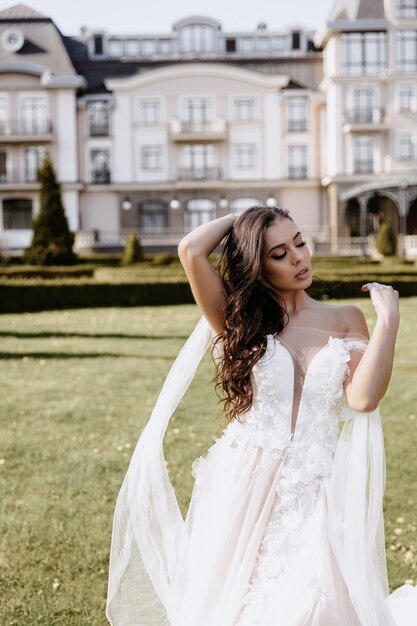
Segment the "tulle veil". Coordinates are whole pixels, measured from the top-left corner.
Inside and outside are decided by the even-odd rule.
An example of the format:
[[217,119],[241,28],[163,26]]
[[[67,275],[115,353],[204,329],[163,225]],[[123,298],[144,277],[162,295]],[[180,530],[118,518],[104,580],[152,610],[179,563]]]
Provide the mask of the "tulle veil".
[[[165,381],[149,420],[138,441],[117,499],[113,522],[106,615],[112,626],[197,626],[178,622],[178,611],[186,581],[186,566],[189,537],[166,467],[163,451],[163,440],[170,418],[187,390],[207,349],[213,345],[214,331],[203,315],[176,358]],[[385,460],[383,438],[379,408],[369,413],[356,412],[345,404],[342,416],[343,424],[327,489],[329,531],[332,547],[347,585],[356,613],[364,626],[395,626],[394,621],[385,601],[388,591],[383,522],[382,499],[385,486]],[[368,340],[356,340],[354,349],[364,351]],[[220,626],[234,626],[231,622],[224,621]]]

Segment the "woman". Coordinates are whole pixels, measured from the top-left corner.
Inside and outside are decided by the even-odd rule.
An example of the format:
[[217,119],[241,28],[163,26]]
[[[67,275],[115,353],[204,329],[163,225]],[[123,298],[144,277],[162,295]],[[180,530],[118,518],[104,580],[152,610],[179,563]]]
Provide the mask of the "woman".
[[[179,255],[196,301],[203,315],[172,367],[154,409],[135,450],[116,505],[111,553],[107,616],[113,626],[415,626],[417,622],[417,590],[406,584],[388,597],[382,511],[385,462],[378,404],[386,391],[392,371],[394,350],[399,321],[398,291],[378,283],[368,283],[361,288],[369,292],[378,317],[371,339],[362,311],[354,306],[336,306],[314,300],[304,291],[312,283],[310,254],[299,229],[286,210],[263,206],[250,208],[238,217],[231,214],[198,227],[180,241]],[[191,381],[203,354],[212,345],[228,424],[221,438],[193,464],[194,485],[187,517],[183,521],[165,466],[162,443],[167,423]],[[219,274],[212,269],[208,256],[227,235]]]

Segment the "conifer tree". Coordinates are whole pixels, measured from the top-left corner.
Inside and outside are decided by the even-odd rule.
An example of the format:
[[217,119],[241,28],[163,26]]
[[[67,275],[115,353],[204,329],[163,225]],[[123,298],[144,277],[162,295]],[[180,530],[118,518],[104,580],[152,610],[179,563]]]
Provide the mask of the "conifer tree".
[[72,249],[74,241],[74,235],[70,230],[61,197],[60,185],[57,181],[54,169],[51,160],[45,157],[38,171],[38,178],[41,186],[40,191],[40,211],[33,221],[33,234],[31,244],[22,254],[24,262],[36,265],[70,265],[77,262],[77,258]]
[[382,222],[376,235],[376,246],[379,253],[385,256],[392,256],[396,254],[397,248],[397,239],[391,225],[385,222]]

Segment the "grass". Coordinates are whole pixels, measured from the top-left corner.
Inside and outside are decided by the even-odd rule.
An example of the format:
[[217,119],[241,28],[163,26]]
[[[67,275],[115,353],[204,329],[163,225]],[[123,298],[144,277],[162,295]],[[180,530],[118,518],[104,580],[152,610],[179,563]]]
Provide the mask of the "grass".
[[[2,381],[0,471],[1,506],[0,527],[0,623],[5,626],[106,626],[104,614],[112,518],[116,497],[137,439],[148,418],[169,368],[200,316],[198,309],[192,305],[174,307],[79,310],[0,316],[0,373]],[[385,507],[387,551],[391,587],[395,588],[409,579],[417,582],[415,498],[417,467],[415,452],[417,420],[415,405],[416,310],[417,298],[401,299],[402,319],[396,352],[395,369],[389,390],[381,405],[385,431],[388,473]],[[219,409],[211,380],[215,371],[207,353],[189,390],[172,418],[164,442],[165,455],[183,515],[187,509],[192,486],[191,463],[197,456],[204,455],[226,425],[222,420],[214,421]],[[350,300],[363,308],[372,329],[374,315],[370,300]]]

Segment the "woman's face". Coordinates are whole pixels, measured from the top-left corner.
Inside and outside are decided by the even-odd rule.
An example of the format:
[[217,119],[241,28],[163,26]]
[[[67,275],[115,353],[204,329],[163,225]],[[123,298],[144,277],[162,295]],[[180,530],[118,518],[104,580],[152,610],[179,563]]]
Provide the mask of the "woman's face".
[[[266,230],[264,242],[264,267],[263,278],[270,286],[280,291],[290,291],[307,288],[312,282],[312,273],[310,252],[296,224],[288,218],[277,218]],[[301,276],[296,277],[301,271],[307,269]]]

